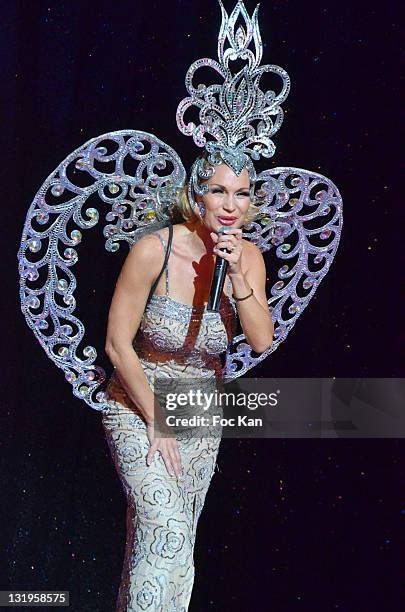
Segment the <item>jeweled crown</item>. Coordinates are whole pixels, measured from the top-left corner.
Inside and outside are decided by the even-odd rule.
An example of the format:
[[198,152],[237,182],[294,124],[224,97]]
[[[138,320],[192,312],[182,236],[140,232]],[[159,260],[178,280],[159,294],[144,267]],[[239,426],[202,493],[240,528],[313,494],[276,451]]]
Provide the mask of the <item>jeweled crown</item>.
[[[260,65],[263,49],[258,20],[259,4],[250,18],[243,1],[239,0],[229,17],[221,1],[219,0],[222,13],[222,21],[218,41],[218,61],[206,58],[195,61],[188,70],[185,82],[189,95],[180,102],[177,111],[177,125],[182,133],[193,137],[196,146],[209,148],[210,140],[214,142],[224,161],[238,173],[244,164],[244,153],[257,160],[261,156],[269,158],[274,154],[276,148],[271,138],[279,129],[282,123],[284,114],[281,105],[288,95],[290,88],[290,78],[285,70],[275,65]],[[211,67],[224,82],[210,85],[199,84],[195,86],[193,82],[195,74],[200,67]],[[281,91],[277,93],[272,90],[263,91],[260,87],[261,77],[268,72],[278,75],[282,81]],[[185,122],[184,115],[192,107],[199,109],[199,123]],[[245,65],[234,73],[232,69],[232,62],[242,60]]]

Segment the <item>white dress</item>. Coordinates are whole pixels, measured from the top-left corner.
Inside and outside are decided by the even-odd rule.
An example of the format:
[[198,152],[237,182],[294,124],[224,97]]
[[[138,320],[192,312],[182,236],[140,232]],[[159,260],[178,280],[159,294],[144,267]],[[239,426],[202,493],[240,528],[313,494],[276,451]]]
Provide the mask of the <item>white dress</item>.
[[[156,452],[149,468],[146,463],[146,456],[150,445],[143,416],[126,394],[117,376],[113,375],[108,386],[110,412],[103,414],[102,421],[113,460],[128,501],[126,550],[117,603],[116,612],[187,612],[190,601],[195,573],[193,555],[197,525],[214,470],[221,437],[195,436],[177,434],[176,438],[181,458],[183,475],[178,478],[169,475],[160,452]],[[150,385],[154,390],[154,376],[186,379],[219,378],[221,370],[220,354],[226,350],[234,335],[236,320],[236,308],[231,296],[223,294],[219,313],[207,312],[205,307],[194,307],[177,302],[169,296],[169,258],[166,271],[166,295],[153,295],[148,303],[134,341],[134,346]],[[156,232],[165,248],[164,230]]]

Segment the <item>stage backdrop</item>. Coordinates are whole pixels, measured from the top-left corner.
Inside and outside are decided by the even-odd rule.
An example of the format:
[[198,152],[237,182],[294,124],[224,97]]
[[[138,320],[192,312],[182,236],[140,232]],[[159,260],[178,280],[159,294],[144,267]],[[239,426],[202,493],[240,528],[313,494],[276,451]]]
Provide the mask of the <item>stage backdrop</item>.
[[[1,519],[2,543],[0,589],[70,590],[73,612],[112,612],[122,567],[125,538],[125,500],[104,439],[99,414],[72,396],[71,389],[35,340],[19,310],[17,252],[26,212],[40,184],[69,153],[95,135],[129,127],[155,133],[178,151],[189,168],[197,152],[192,142],[178,131],[175,120],[176,105],[185,96],[184,75],[191,62],[201,57],[215,57],[220,11],[215,0],[90,1],[68,2],[54,0],[29,2],[19,0],[2,5],[1,31],[3,168],[2,193],[2,270]],[[399,24],[394,2],[275,1],[263,3],[259,10],[265,61],[285,67],[292,80],[283,126],[274,138],[278,150],[266,166],[291,165],[320,172],[336,182],[344,201],[343,235],[336,258],[313,300],[284,344],[250,375],[264,377],[399,377],[404,370],[398,351],[403,326],[399,325],[401,268],[398,254],[403,241],[398,221],[402,209],[401,191],[393,189],[398,170],[395,148],[397,142],[399,78],[396,52]],[[195,554],[197,572],[191,611],[323,611],[396,610],[398,527],[403,512],[399,501],[401,440],[224,440],[200,525]],[[107,254],[100,231],[86,233],[77,270],[82,318],[87,322],[89,342],[103,352],[108,307],[126,249]]]

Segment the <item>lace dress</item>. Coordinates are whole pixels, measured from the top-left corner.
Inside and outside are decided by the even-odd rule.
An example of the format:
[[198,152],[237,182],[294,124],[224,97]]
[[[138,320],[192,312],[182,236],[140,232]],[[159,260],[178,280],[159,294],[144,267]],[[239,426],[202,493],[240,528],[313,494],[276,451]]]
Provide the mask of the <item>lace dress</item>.
[[[219,433],[214,437],[176,434],[183,474],[177,478],[169,475],[160,452],[156,452],[149,468],[146,463],[146,455],[150,446],[143,416],[126,394],[117,376],[113,375],[108,386],[110,411],[103,415],[102,421],[109,447],[128,502],[126,550],[117,603],[116,612],[144,611],[153,612],[187,612],[195,575],[193,556],[197,525],[214,470],[221,438]],[[146,308],[133,344],[151,388],[154,389],[154,377],[204,379],[219,378],[221,370],[220,354],[226,350],[235,332],[236,308],[230,293],[230,280],[222,297],[219,313],[207,312],[206,307],[185,305],[174,300],[169,296],[169,258],[165,271],[166,295],[153,294]],[[156,232],[165,250],[165,240],[160,232]]]

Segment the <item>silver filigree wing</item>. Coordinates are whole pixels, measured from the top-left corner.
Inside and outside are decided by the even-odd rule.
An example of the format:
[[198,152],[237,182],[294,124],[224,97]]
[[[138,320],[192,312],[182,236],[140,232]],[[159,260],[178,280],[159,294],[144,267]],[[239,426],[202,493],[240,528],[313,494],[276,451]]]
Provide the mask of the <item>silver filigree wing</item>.
[[78,247],[82,240],[82,230],[88,230],[97,225],[101,214],[108,221],[104,228],[107,250],[113,252],[120,248],[120,242],[124,241],[131,247],[151,226],[155,229],[166,224],[169,218],[168,210],[175,200],[177,189],[185,183],[186,175],[183,165],[176,152],[153,135],[141,131],[123,130],[101,135],[90,140],[74,151],[50,174],[33,199],[26,217],[18,257],[19,263],[21,308],[28,324],[48,356],[65,374],[66,379],[72,385],[74,395],[84,400],[94,409],[103,410],[105,395],[99,388],[105,380],[105,371],[95,363],[98,351],[84,342],[85,325],[73,314],[76,308],[75,290],[77,282],[71,268],[78,262]]
[[271,348],[255,357],[243,334],[235,337],[227,353],[223,374],[229,380],[240,376],[273,353],[286,338],[309,303],[322,280],[328,272],[337,250],[343,222],[342,199],[336,185],[329,179],[318,173],[295,167],[277,167],[259,173],[257,181],[256,204],[259,208],[259,218],[246,228],[243,236],[257,245],[263,253],[267,252],[274,253],[277,262],[281,264],[277,271],[277,277],[269,278],[268,302],[274,325],[274,338]]

